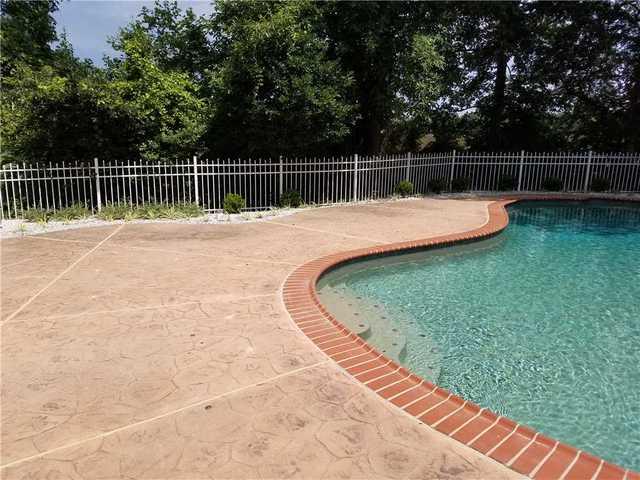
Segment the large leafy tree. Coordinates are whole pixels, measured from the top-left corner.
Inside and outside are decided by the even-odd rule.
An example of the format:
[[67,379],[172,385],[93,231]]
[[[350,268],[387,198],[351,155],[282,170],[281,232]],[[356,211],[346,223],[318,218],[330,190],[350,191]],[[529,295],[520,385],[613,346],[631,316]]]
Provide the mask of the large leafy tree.
[[94,157],[123,159],[138,156],[137,144],[143,138],[139,123],[131,110],[121,105],[109,94],[105,75],[89,63],[77,61],[69,44],[64,40],[53,52],[53,59],[48,66],[34,67],[20,61],[14,68],[13,74],[4,79],[2,97],[2,161],[55,162],[66,160],[89,161]]
[[139,146],[140,155],[147,160],[172,160],[183,158],[202,151],[201,140],[205,125],[206,102],[200,97],[197,85],[187,73],[176,70],[163,69],[154,49],[152,39],[139,25],[135,25],[123,30],[113,42],[114,49],[122,52],[122,56],[109,60],[107,71],[109,81],[107,88],[117,107],[133,112],[143,132],[143,139]]
[[44,64],[51,60],[53,52],[51,43],[57,39],[53,14],[58,8],[58,0],[0,0],[0,7],[2,18],[2,27],[0,31],[2,70],[3,77],[10,74],[14,67],[21,62],[30,65]]
[[1,103],[2,161],[99,157],[120,158],[174,159],[196,153],[242,156],[307,155],[354,151],[370,154],[419,148],[501,150],[549,150],[564,149],[635,150],[640,149],[640,8],[635,0],[600,2],[512,2],[489,5],[477,2],[313,2],[309,0],[217,2],[213,16],[199,16],[170,0],[159,0],[118,33],[112,44],[119,53],[103,69],[76,58],[64,35],[58,42],[53,14],[58,7],[58,0],[2,0],[2,76]]
[[346,71],[351,73],[355,81],[353,92],[358,108],[358,114],[354,137],[354,147],[366,153],[377,153],[385,148],[385,139],[390,139],[393,122],[403,124],[409,119],[425,119],[428,105],[436,99],[439,86],[439,69],[443,66],[442,59],[438,52],[436,38],[429,36],[437,32],[430,5],[418,2],[329,2],[322,4],[322,11],[331,45],[331,51]]
[[142,30],[148,37],[147,47],[151,50],[147,53],[156,59],[158,67],[164,70],[176,70],[186,73],[193,79],[201,83],[205,78],[205,73],[211,66],[213,53],[209,37],[210,31],[210,23],[209,19],[195,14],[191,8],[184,10],[180,9],[176,1],[166,0],[158,0],[152,8],[143,7],[137,18],[120,36],[126,36],[127,31]]
[[[637,2],[512,2],[495,5],[491,8],[479,3],[458,3],[444,10],[443,25],[451,42],[446,44],[443,52],[447,60],[445,93],[436,106],[436,138],[443,139],[445,144],[492,150],[526,149],[539,150],[571,149],[630,149],[636,136],[628,127],[633,110],[634,60],[637,49],[638,27]],[[451,126],[460,128],[451,136]]]
[[309,1],[298,0],[289,2],[250,2],[217,1],[213,23],[216,53],[221,62],[212,67],[211,83],[213,107],[213,114],[207,138],[211,151],[218,154],[275,156],[281,154],[325,153],[341,143],[349,133],[353,117],[353,106],[348,96],[352,81],[350,74],[328,56],[328,42],[321,32],[321,19],[317,6]]

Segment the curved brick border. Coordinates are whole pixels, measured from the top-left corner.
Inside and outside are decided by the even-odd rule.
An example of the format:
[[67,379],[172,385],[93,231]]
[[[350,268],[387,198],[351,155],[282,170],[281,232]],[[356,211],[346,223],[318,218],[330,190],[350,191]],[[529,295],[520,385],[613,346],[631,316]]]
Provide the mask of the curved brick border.
[[596,198],[583,196],[523,196],[493,201],[488,207],[489,219],[484,226],[467,232],[355,250],[329,255],[309,262],[297,268],[286,280],[283,287],[283,298],[286,308],[296,324],[316,346],[354,377],[380,396],[426,424],[522,474],[538,479],[601,479],[640,480],[640,475],[564,444],[461,398],[414,374],[386,357],[334,318],[321,304],[316,293],[316,283],[322,275],[340,265],[365,257],[441,247],[483,239],[497,234],[506,228],[509,220],[505,206],[520,200],[583,200]]

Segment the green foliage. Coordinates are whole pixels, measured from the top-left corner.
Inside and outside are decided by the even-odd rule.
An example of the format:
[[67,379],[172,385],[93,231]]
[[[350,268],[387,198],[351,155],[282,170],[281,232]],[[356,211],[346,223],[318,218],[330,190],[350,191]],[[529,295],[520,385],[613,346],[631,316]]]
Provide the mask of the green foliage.
[[66,64],[64,68],[70,68],[71,72],[63,71],[62,65],[46,66],[38,69],[22,64],[15,66],[14,75],[4,80],[1,110],[3,144],[2,161],[20,160],[55,162],[62,160],[88,160],[99,154],[104,158],[136,158],[138,153],[136,143],[142,140],[143,133],[135,116],[128,106],[118,102],[109,94],[103,75],[79,63],[71,65]]
[[437,178],[435,179],[430,179],[427,183],[427,187],[428,191],[437,194],[439,194],[446,190],[447,186],[447,181],[442,178]]
[[51,218],[52,212],[42,209],[30,209],[23,211],[22,215],[23,219],[28,222],[41,223],[47,223]]
[[216,1],[213,15],[198,15],[170,0],[143,7],[139,15],[111,40],[116,53],[102,69],[77,58],[64,35],[57,36],[54,16],[59,0],[2,0],[0,118],[1,162],[113,159],[139,159],[173,161],[196,155],[235,156],[317,155],[454,149],[499,150],[640,150],[640,10],[634,1],[598,2],[504,2],[489,6],[480,2],[408,2]]
[[550,191],[559,191],[563,190],[563,183],[560,178],[551,176],[546,178],[542,180],[542,186],[543,190]]
[[452,180],[451,185],[451,190],[454,192],[461,192],[468,191],[471,186],[471,178],[467,177],[457,177]]
[[341,69],[336,61],[329,58],[329,46],[326,39],[318,30],[321,19],[317,5],[307,0],[299,0],[287,2],[237,1],[222,0],[217,2],[213,26],[218,33],[215,47],[221,62],[212,66],[211,85],[215,108],[207,137],[210,147],[219,153],[249,156],[320,152],[339,143],[348,135],[353,114],[353,102],[346,97],[352,82],[351,74]]
[[396,186],[394,190],[394,193],[403,197],[409,196],[413,193],[414,187],[413,183],[409,181],[405,180],[401,180]]
[[100,219],[107,221],[122,220],[128,219],[133,219],[133,208],[127,204],[108,204],[103,206],[100,212],[98,212],[96,216]]
[[517,183],[517,179],[514,175],[504,174],[499,177],[498,184],[498,191],[512,191],[516,189]]
[[2,76],[6,77],[17,64],[24,63],[34,66],[43,64],[51,60],[53,53],[50,43],[57,39],[53,13],[58,10],[58,0],[43,0],[35,1],[13,0],[2,0],[0,4],[2,17],[2,27],[0,31]]
[[200,206],[194,203],[168,205],[155,203],[149,203],[144,205],[132,206],[125,204],[109,204],[105,206],[98,212],[97,217],[105,221],[124,220],[128,221],[136,219],[152,220],[161,219],[182,219],[201,216],[205,214]]
[[230,214],[236,214],[241,212],[241,210],[245,208],[245,199],[241,195],[233,193],[229,193],[225,195],[223,202],[223,209],[225,213]]
[[124,58],[113,59],[109,62],[108,71],[111,80],[108,84],[108,89],[116,105],[133,113],[143,132],[143,140],[139,146],[141,157],[147,160],[174,160],[200,152],[200,140],[204,131],[206,102],[200,98],[197,85],[184,73],[177,71],[165,71],[160,68],[158,60],[149,53],[153,51],[150,37],[139,26],[135,25],[128,29],[124,29],[113,43],[114,48],[123,52]]
[[91,215],[91,211],[83,204],[75,204],[75,205],[51,212],[50,216],[50,220],[56,221],[67,222],[74,220],[77,220],[89,217]]
[[600,176],[594,176],[591,181],[590,190],[596,192],[605,192],[611,190],[611,182],[608,178]]
[[292,190],[288,190],[281,195],[279,205],[285,208],[298,208],[304,202],[299,192]]

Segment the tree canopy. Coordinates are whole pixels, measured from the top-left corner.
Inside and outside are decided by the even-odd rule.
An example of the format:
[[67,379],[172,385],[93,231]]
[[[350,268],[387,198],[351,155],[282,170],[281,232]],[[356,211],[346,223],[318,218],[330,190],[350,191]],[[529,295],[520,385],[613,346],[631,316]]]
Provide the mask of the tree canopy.
[[58,38],[53,12],[65,6],[54,0],[2,0],[1,161],[41,161],[138,158],[171,161],[193,155],[234,156],[320,155],[451,149],[502,150],[638,150],[640,146],[640,6],[633,0],[602,2],[431,2],[245,1],[217,0],[210,15],[198,15],[170,0],[159,0],[151,8],[143,7],[135,20],[122,28],[110,42],[117,53],[100,67],[77,57],[64,34]]

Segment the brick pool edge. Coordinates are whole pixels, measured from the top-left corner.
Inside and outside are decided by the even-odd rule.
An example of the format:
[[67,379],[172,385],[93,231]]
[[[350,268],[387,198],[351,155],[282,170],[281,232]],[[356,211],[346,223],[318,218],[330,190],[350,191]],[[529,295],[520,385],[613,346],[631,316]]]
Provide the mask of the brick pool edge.
[[522,195],[494,201],[488,205],[489,219],[485,225],[470,231],[347,251],[318,258],[299,267],[289,275],[283,286],[283,299],[286,309],[297,326],[316,346],[343,369],[378,395],[425,424],[489,457],[519,473],[537,479],[601,479],[640,480],[640,475],[553,439],[505,417],[499,416],[436,385],[423,379],[385,356],[343,325],[324,308],[317,295],[316,285],[321,276],[340,265],[367,257],[444,247],[484,239],[500,233],[508,226],[509,218],[505,206],[523,200],[587,200],[599,197],[571,195],[526,196]]

